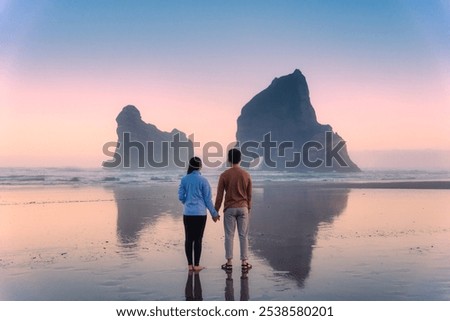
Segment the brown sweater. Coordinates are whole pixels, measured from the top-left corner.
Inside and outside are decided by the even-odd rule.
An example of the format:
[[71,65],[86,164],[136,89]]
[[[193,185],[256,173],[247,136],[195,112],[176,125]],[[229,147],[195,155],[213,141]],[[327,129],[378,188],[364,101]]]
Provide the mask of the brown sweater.
[[226,192],[225,196],[224,209],[246,207],[250,210],[251,209],[252,189],[252,183],[250,174],[238,166],[236,167],[232,167],[221,174],[219,179],[215,204],[215,209],[219,210],[222,203],[224,192]]

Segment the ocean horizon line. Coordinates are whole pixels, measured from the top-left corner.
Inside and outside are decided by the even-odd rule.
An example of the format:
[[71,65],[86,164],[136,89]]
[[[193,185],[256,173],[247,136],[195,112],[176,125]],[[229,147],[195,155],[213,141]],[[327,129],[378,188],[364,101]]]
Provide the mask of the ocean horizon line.
[[[131,185],[147,185],[169,183],[178,183],[182,176],[186,173],[185,169],[132,170],[95,168],[67,167],[0,167],[0,187],[25,186],[92,186]],[[255,184],[271,182],[317,183],[324,184],[336,183],[343,184],[353,184],[352,187],[356,188],[356,184],[364,184],[368,187],[367,183],[383,183],[376,187],[385,186],[390,182],[406,182],[410,189],[414,184],[421,182],[422,186],[427,185],[429,189],[434,185],[430,182],[441,182],[450,181],[450,170],[420,170],[372,169],[354,173],[328,172],[316,172],[310,171],[300,172],[268,170],[270,171],[250,169]],[[219,175],[224,169],[206,168],[201,172],[213,185],[217,183]]]

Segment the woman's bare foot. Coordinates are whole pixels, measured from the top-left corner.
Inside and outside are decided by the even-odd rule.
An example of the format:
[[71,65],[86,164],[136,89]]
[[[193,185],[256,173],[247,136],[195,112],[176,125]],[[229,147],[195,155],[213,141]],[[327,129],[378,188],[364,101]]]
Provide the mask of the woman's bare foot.
[[198,272],[206,268],[202,266],[194,266],[193,269],[193,271]]
[[194,271],[194,269],[193,265],[188,265],[188,271]]

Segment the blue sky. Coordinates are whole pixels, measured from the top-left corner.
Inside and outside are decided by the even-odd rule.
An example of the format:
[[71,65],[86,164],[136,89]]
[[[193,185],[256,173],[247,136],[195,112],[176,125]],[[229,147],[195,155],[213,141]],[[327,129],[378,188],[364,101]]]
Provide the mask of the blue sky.
[[215,68],[243,61],[247,62],[257,55],[261,61],[269,63],[283,55],[290,60],[305,58],[318,60],[324,57],[365,64],[371,61],[386,64],[426,63],[431,56],[447,53],[450,45],[444,39],[449,37],[449,24],[444,2],[436,1],[108,1],[19,1],[5,1],[2,28],[7,28],[1,39],[8,46],[20,46],[19,58],[31,64],[38,62],[56,63],[70,59],[79,65],[118,62],[126,64],[125,59],[143,61],[146,65],[151,61],[156,64],[173,64],[183,70],[187,62],[196,67],[203,66],[205,60]]

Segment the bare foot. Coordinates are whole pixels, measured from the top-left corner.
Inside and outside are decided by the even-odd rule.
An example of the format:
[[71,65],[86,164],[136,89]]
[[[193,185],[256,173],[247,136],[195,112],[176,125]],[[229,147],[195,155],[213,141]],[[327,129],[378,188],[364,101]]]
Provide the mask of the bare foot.
[[202,266],[194,266],[193,269],[193,271],[198,272],[206,268]]
[[188,265],[188,271],[194,271],[194,269],[193,265]]

